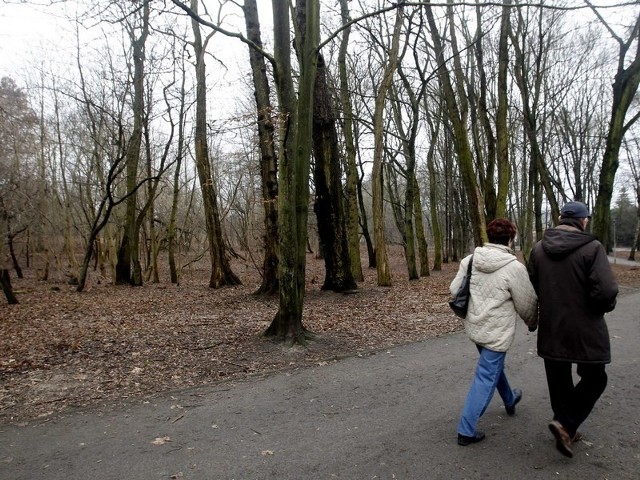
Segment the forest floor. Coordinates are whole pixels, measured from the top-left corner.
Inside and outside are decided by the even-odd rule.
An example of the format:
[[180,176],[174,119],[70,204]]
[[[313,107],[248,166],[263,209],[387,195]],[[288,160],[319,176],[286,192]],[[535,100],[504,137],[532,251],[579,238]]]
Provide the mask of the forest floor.
[[[442,270],[415,281],[408,281],[402,249],[394,246],[389,255],[393,278],[393,287],[377,287],[375,270],[366,268],[357,293],[345,295],[319,290],[324,280],[324,262],[310,253],[307,258],[307,290],[302,324],[318,336],[306,347],[285,347],[262,336],[277,311],[279,298],[253,295],[261,281],[252,264],[236,261],[232,266],[244,285],[213,290],[208,287],[209,271],[205,262],[184,272],[179,285],[173,285],[164,279],[158,284],[148,283],[141,287],[116,286],[93,277],[86,292],[79,293],[61,277],[38,282],[33,272],[27,271],[23,279],[11,279],[20,304],[14,305],[0,304],[0,423],[26,423],[36,418],[45,419],[75,408],[101,408],[123,402],[142,401],[163,392],[332,362],[348,356],[361,355],[398,345],[419,341],[460,330],[463,324],[448,308],[448,286],[458,267],[457,263],[443,264]],[[640,288],[640,268],[613,264],[619,285],[634,289]]]

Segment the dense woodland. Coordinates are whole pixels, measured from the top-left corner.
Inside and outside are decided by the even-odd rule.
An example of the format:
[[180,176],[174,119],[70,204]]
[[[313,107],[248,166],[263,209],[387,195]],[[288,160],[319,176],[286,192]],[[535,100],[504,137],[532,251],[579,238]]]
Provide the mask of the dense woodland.
[[[65,277],[82,293],[91,274],[114,283],[139,287],[162,282],[178,284],[186,268],[206,257],[210,264],[209,288],[237,285],[241,280],[231,266],[233,257],[250,261],[262,277],[257,293],[279,296],[279,306],[264,334],[303,345],[309,334],[302,322],[307,252],[314,251],[323,258],[326,272],[320,288],[342,293],[357,290],[365,268],[375,268],[378,286],[393,285],[387,252],[389,245],[402,245],[409,281],[426,276],[485,241],[484,226],[493,218],[507,216],[519,225],[518,246],[525,256],[546,227],[554,225],[563,201],[583,200],[593,212],[592,230],[609,249],[624,243],[635,257],[640,209],[640,112],[637,91],[640,80],[640,1],[389,2],[380,0],[260,0],[131,1],[66,2],[80,7],[68,18],[76,33],[75,50],[61,63],[43,62],[27,74],[1,78],[0,90],[0,252],[3,290],[9,303],[18,301],[11,289],[11,276],[21,278],[25,269],[35,270],[38,278]],[[231,80],[227,106],[215,100],[232,67],[223,50],[233,48],[241,72]]]

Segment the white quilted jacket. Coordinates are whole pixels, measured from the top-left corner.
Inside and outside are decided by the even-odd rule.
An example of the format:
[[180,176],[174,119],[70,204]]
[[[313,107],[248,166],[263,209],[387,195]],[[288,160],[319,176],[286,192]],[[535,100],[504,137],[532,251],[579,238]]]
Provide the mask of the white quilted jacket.
[[[465,321],[465,330],[470,339],[476,344],[498,352],[506,352],[514,341],[517,317],[521,317],[528,326],[537,326],[537,296],[529,279],[526,267],[519,262],[508,246],[488,243],[482,247],[478,247],[474,250],[471,280],[469,309]],[[462,260],[456,276],[449,287],[453,295],[458,289],[466,272],[470,256]]]

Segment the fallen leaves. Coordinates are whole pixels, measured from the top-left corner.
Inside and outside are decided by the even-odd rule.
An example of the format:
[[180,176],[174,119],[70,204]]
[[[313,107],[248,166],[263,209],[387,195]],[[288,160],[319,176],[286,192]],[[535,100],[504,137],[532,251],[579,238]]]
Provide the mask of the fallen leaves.
[[[287,349],[261,336],[276,314],[278,298],[252,295],[261,281],[249,265],[234,265],[235,272],[242,272],[243,286],[215,290],[208,287],[209,272],[205,263],[183,277],[179,286],[169,284],[164,274],[161,284],[150,284],[137,288],[101,284],[80,295],[62,281],[38,282],[28,270],[25,279],[11,279],[20,292],[19,305],[0,304],[0,419],[17,423],[40,416],[45,417],[76,406],[88,407],[116,402],[122,399],[143,399],[153,394],[271,371],[327,365],[346,356],[359,355],[460,330],[463,323],[450,312],[447,304],[448,286],[457,269],[458,264],[445,264],[442,271],[414,281],[408,281],[401,249],[395,246],[389,257],[394,277],[391,289],[377,287],[375,270],[368,269],[357,293],[347,295],[324,291],[309,283],[306,293],[303,324],[319,336],[307,348]],[[640,284],[640,270],[614,265],[618,283],[638,288]],[[309,254],[307,268],[308,278],[323,278],[323,262]],[[178,413],[172,420],[181,420]]]

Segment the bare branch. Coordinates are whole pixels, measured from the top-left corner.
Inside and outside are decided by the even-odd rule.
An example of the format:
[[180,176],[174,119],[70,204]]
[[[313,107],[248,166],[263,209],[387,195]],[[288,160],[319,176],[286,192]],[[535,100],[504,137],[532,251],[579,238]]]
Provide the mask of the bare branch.
[[250,47],[254,49],[264,56],[275,68],[275,61],[274,57],[259,46],[239,33],[226,30],[215,24],[204,19],[181,1],[177,0],[172,0],[172,3],[184,11],[193,19],[202,25],[206,26],[224,35],[232,38],[236,38]]

